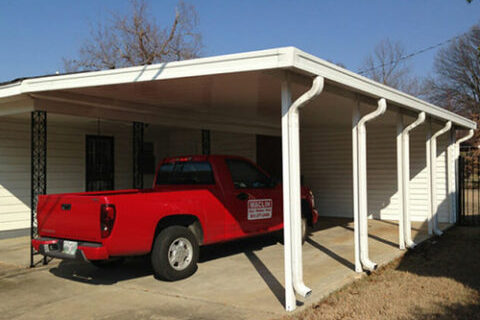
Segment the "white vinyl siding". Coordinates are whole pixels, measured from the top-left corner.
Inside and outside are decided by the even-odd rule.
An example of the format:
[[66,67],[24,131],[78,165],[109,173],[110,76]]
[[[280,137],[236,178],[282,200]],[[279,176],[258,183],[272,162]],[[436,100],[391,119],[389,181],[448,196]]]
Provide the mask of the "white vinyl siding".
[[[202,152],[201,135],[201,130],[195,129],[190,129],[172,128],[154,125],[155,126],[148,126],[144,134],[144,141],[153,143],[154,149],[155,160],[157,164],[162,160],[167,157],[201,154]],[[153,183],[154,175],[152,174],[146,174],[144,177],[144,187],[151,187]]]
[[352,177],[351,132],[351,128],[327,127],[307,129],[301,131],[301,172],[304,179],[304,184],[310,187],[315,197],[315,202],[320,215],[324,216],[345,217],[352,217]]
[[[113,136],[115,144],[115,189],[123,189],[132,187],[132,125],[124,122],[98,122],[94,120],[70,118],[65,122],[48,115],[47,193],[80,192],[85,190],[85,138],[87,134]],[[352,180],[351,127],[331,126],[301,130],[301,164],[304,181],[314,192],[319,213],[324,216],[352,217]],[[30,120],[27,116],[23,119],[4,117],[0,119],[0,231],[26,228],[30,227]],[[368,210],[370,217],[396,220],[398,216],[398,206],[396,172],[396,131],[394,127],[369,126],[367,130],[368,152]],[[156,162],[166,157],[202,153],[201,130],[147,126],[144,141],[153,143]],[[423,221],[427,215],[427,177],[425,165],[425,127],[421,126],[412,132],[410,143],[411,167],[410,207],[412,219]],[[256,161],[256,135],[211,131],[211,154],[239,155]],[[439,204],[439,216],[441,221],[446,221],[448,213],[448,203],[446,197],[446,148],[447,134],[438,139],[437,176],[437,200]],[[150,187],[154,177],[145,174],[144,187]]]
[[[312,129],[303,129],[301,135],[301,151],[302,173],[306,185],[312,189],[320,215],[324,216],[345,217],[352,217],[353,208],[352,191],[352,162],[351,127],[323,127]],[[373,218],[392,220],[398,220],[399,206],[397,188],[396,142],[396,128],[391,126],[368,126],[367,131],[367,150],[368,214]],[[412,220],[423,221],[427,218],[428,203],[425,140],[425,130],[422,126],[412,132],[410,139],[410,171],[411,175],[410,192],[410,209]],[[439,215],[440,221],[447,221],[448,213],[448,203],[446,197],[446,135],[439,137],[437,145],[437,200],[439,204]]]
[[[116,122],[101,122],[100,126],[95,120],[86,121],[83,119],[77,122],[73,117],[66,122],[58,120],[53,116],[47,115],[47,193],[85,192],[85,142],[87,134],[94,135],[114,136],[115,162],[115,189],[121,189],[130,188],[132,184],[132,144],[131,135],[132,129],[128,124]],[[0,231],[26,228],[30,227],[30,120],[28,116],[23,119],[4,117],[0,119]]]
[[19,120],[4,117],[0,119],[0,231],[8,230],[21,229],[30,227],[30,132],[30,122]]
[[47,132],[47,193],[53,193],[80,192],[85,190],[85,182],[86,170],[85,165],[86,135],[96,135],[113,137],[114,141],[114,185],[115,189],[126,189],[132,187],[132,163],[133,159],[132,154],[132,126],[126,123],[116,122],[98,122],[94,120],[78,122],[70,121],[67,123],[48,119]]
[[211,153],[213,154],[232,155],[241,156],[249,159],[255,162],[256,160],[256,135],[252,134],[237,133],[233,133],[217,131],[211,131],[210,135],[211,141]]

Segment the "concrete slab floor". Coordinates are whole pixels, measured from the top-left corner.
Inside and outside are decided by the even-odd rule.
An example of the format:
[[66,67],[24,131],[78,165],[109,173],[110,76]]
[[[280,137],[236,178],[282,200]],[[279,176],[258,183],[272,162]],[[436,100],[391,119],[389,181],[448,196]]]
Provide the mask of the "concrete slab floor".
[[[37,319],[57,318],[82,319],[88,318],[117,319],[145,318],[152,319],[269,319],[284,315],[283,246],[270,236],[255,238],[216,245],[202,248],[199,269],[192,277],[176,282],[164,282],[154,279],[147,257],[130,258],[122,265],[112,270],[100,270],[86,263],[57,260],[45,268],[28,269],[28,238],[0,240],[0,319],[28,319],[34,314]],[[353,244],[353,222],[348,219],[329,219],[323,218],[303,246],[304,274],[305,283],[314,290],[309,300],[298,299],[299,309],[317,301],[329,293],[354,280],[358,275],[353,270],[354,257]],[[383,265],[404,253],[398,249],[398,228],[396,222],[369,220],[369,243],[371,260]],[[412,234],[415,241],[419,242],[427,238],[425,224],[413,223]]]

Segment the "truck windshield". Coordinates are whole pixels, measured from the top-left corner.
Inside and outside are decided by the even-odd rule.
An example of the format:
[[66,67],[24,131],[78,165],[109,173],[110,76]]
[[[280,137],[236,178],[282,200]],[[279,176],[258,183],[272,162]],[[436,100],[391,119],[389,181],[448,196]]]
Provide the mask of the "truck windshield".
[[212,169],[210,163],[203,161],[188,161],[186,162],[171,162],[162,164],[159,169],[157,174],[156,183],[158,185],[198,185],[213,184],[215,183]]

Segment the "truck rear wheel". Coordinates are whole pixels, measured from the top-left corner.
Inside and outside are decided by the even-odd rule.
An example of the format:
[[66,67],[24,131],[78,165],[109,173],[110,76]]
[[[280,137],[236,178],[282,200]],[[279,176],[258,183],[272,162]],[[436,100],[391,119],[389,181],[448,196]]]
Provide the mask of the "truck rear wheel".
[[[308,236],[308,224],[307,219],[306,217],[302,217],[301,222],[302,243],[302,245],[304,244]],[[278,242],[282,244],[284,244],[284,234],[283,229],[280,231],[276,232],[276,237]]]
[[197,269],[197,264],[199,253],[199,245],[193,233],[188,228],[181,226],[172,226],[166,228],[159,233],[156,238],[152,249],[151,258],[152,266],[156,277],[162,280],[174,281],[186,278],[193,274]]

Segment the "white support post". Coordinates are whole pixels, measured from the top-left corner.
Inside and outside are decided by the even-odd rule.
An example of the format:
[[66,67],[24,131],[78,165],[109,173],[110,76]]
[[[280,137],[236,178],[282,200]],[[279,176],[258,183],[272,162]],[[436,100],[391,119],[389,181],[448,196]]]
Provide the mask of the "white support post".
[[431,210],[430,216],[432,220],[433,233],[440,236],[444,233],[439,229],[438,221],[438,207],[437,194],[436,177],[437,169],[436,165],[437,159],[437,143],[436,139],[441,135],[445,133],[450,130],[452,124],[449,120],[444,127],[438,131],[431,137],[430,148],[431,169],[430,178],[431,188],[430,186],[431,194]]
[[426,115],[423,111],[418,116],[416,120],[405,128],[402,134],[402,141],[403,159],[402,163],[403,167],[402,174],[403,172],[403,184],[402,182],[403,190],[402,194],[403,210],[404,240],[406,247],[410,248],[414,248],[416,244],[412,241],[411,233],[410,204],[410,188],[409,190],[410,182],[410,152],[409,141],[410,137],[409,134],[411,130],[412,130],[425,121]]
[[432,206],[432,189],[431,191],[432,183],[432,179],[431,174],[432,170],[431,149],[431,133],[432,129],[431,124],[431,118],[428,118],[426,125],[426,160],[427,176],[426,175],[427,182],[427,211],[428,233],[429,235],[433,235],[433,227]]
[[282,128],[282,161],[283,183],[283,207],[284,229],[284,260],[285,282],[285,309],[288,311],[293,311],[296,307],[296,300],[293,286],[292,273],[293,275],[292,256],[291,217],[290,212],[290,187],[289,156],[289,141],[288,118],[288,112],[292,102],[290,83],[289,83],[287,79],[282,82],[281,92],[282,114],[281,124]]
[[449,223],[455,223],[456,211],[456,196],[455,198],[456,191],[454,161],[455,155],[454,157],[455,151],[455,130],[450,130],[448,138],[447,155],[447,191],[449,214]]
[[359,103],[357,102],[353,108],[352,119],[352,160],[353,182],[353,207],[354,229],[354,239],[355,261],[355,272],[363,272],[362,266],[360,260],[360,248],[359,225],[359,216],[358,193],[358,129],[357,127],[360,116]]
[[360,248],[360,260],[364,269],[369,270],[374,270],[377,268],[377,264],[371,261],[369,257],[368,240],[368,207],[367,184],[367,150],[366,127],[366,123],[383,114],[386,110],[386,100],[382,98],[378,102],[378,106],[376,110],[362,117],[357,124],[357,133],[358,143],[357,148],[358,156],[357,154],[358,166],[358,188],[359,226]]
[[397,112],[397,134],[396,138],[397,156],[397,182],[398,206],[399,208],[398,213],[399,235],[399,247],[401,250],[405,250],[404,225],[404,198],[403,194],[404,190],[403,183],[403,168],[403,137],[404,124],[403,115],[399,112]]
[[306,298],[311,295],[312,290],[304,285],[303,278],[302,247],[301,212],[300,151],[299,122],[299,109],[305,105],[323,91],[324,83],[323,77],[317,76],[314,80],[311,88],[292,103],[290,86],[287,76],[282,85],[282,147],[283,175],[284,231],[285,269],[286,311],[293,311],[296,307],[295,292]]

